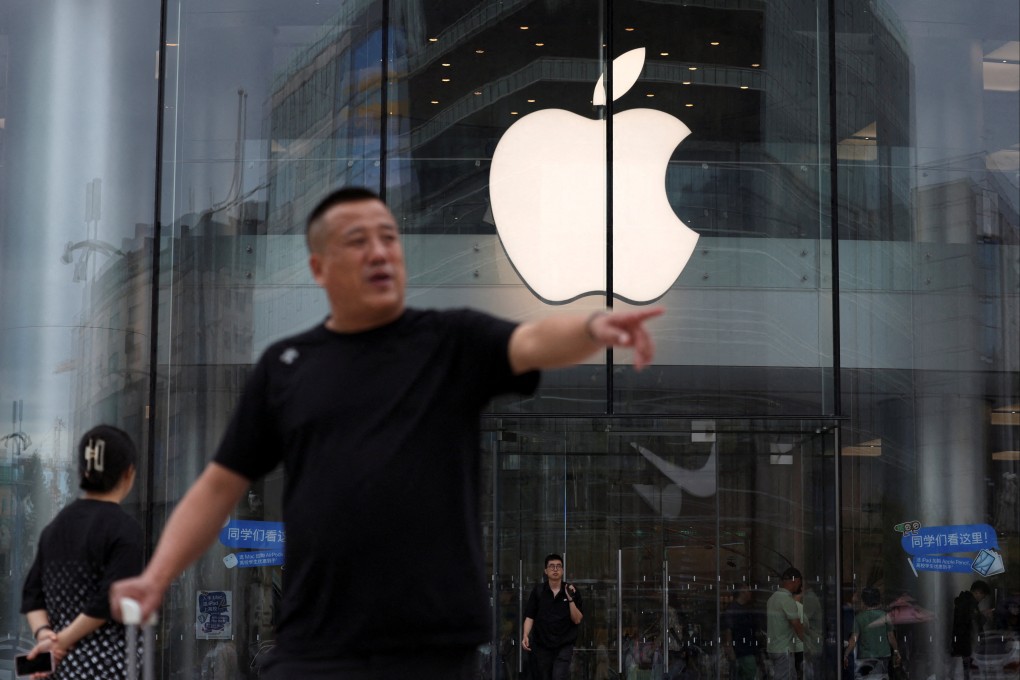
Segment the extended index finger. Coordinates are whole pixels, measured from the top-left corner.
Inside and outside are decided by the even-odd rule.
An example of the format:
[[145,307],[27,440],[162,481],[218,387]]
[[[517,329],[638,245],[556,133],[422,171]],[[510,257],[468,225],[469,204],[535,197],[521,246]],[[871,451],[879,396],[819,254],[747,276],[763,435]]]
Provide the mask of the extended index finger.
[[634,365],[637,370],[641,370],[650,364],[654,357],[655,349],[654,342],[647,330],[642,327],[634,332],[634,342],[633,346],[634,352]]
[[659,306],[654,307],[630,310],[622,313],[621,320],[629,324],[640,324],[650,319],[663,315],[666,308]]

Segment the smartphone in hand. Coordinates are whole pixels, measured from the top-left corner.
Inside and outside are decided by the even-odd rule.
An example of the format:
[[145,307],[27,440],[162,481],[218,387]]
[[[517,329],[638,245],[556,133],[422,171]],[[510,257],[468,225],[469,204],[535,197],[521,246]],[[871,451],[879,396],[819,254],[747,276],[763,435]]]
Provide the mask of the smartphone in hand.
[[27,655],[19,655],[15,657],[15,670],[17,676],[25,676],[37,673],[50,673],[55,669],[53,657],[50,652],[40,652],[32,659],[28,659]]

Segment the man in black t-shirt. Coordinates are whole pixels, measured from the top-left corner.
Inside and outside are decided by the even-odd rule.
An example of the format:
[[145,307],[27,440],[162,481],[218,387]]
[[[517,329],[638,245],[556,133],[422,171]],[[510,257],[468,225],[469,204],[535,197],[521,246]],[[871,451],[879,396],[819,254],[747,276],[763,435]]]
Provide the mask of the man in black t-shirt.
[[545,559],[545,581],[534,589],[524,610],[525,618],[523,626],[522,647],[533,654],[533,667],[537,667],[539,680],[567,680],[578,627],[583,617],[581,598],[575,587],[564,581],[564,567],[562,557],[557,554],[550,554]]
[[[607,346],[632,348],[638,370],[652,361],[653,344],[644,324],[662,309],[552,317],[516,324],[473,311],[422,311],[405,307],[406,272],[397,221],[377,195],[365,189],[341,189],[327,196],[309,216],[306,232],[312,276],[327,295],[330,313],[323,324],[270,346],[259,360],[215,456],[172,514],[149,565],[140,577],[119,582],[111,590],[112,608],[118,614],[120,596],[141,601],[143,618],[158,607],[169,584],[208,547],[250,484],[282,462],[285,472],[283,517],[286,527],[286,566],[275,656],[263,677],[453,680],[470,673],[476,646],[489,638],[488,596],[477,507],[479,415],[490,398],[507,393],[534,391],[538,370],[573,365]],[[365,562],[371,562],[372,583],[366,582]]]

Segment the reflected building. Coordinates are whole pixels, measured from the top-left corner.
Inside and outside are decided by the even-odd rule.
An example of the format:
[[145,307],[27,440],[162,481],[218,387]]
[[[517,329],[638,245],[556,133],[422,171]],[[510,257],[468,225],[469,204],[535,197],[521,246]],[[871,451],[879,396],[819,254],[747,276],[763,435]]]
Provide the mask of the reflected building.
[[[242,11],[226,4],[169,3],[166,16],[135,20],[167,33],[155,86],[148,43],[124,67],[161,95],[132,151],[152,166],[159,195],[125,223],[136,227],[93,256],[80,281],[56,257],[67,240],[55,219],[31,219],[18,172],[54,189],[54,206],[71,200],[59,172],[32,170],[49,143],[25,141],[26,122],[46,120],[31,78],[0,79],[0,197],[14,207],[0,217],[0,395],[23,398],[44,425],[30,425],[33,440],[66,408],[67,428],[52,460],[33,461],[31,492],[9,465],[0,465],[0,550],[13,562],[11,523],[20,494],[36,494],[36,532],[69,492],[60,481],[75,434],[98,420],[111,420],[143,440],[150,479],[129,507],[159,533],[171,509],[212,456],[258,354],[273,340],[322,322],[327,306],[308,272],[303,219],[326,192],[339,185],[364,185],[382,192],[400,220],[409,275],[408,302],[415,307],[477,307],[521,322],[558,311],[581,314],[619,301],[591,295],[552,309],[533,294],[503,247],[489,204],[490,160],[508,128],[531,112],[557,108],[596,121],[609,112],[591,101],[611,58],[643,46],[646,60],[635,83],[608,108],[615,113],[647,107],[681,119],[693,132],[673,151],[662,182],[672,210],[699,235],[697,250],[659,303],[668,313],[655,323],[656,364],[636,374],[618,352],[546,376],[535,396],[496,400],[483,416],[481,514],[492,595],[493,638],[478,677],[515,677],[527,662],[518,645],[522,608],[547,552],[561,552],[587,606],[572,677],[668,674],[731,679],[719,626],[738,586],[751,585],[753,607],[763,607],[783,568],[803,570],[821,610],[813,618],[815,680],[839,676],[841,590],[881,587],[886,602],[911,601],[944,619],[974,573],[919,570],[894,527],[912,519],[927,527],[990,524],[1007,571],[989,576],[998,604],[1020,593],[1020,517],[1015,499],[1020,450],[1020,145],[1020,49],[1015,2],[991,0],[979,11],[905,2],[714,0],[617,0],[599,5],[576,0],[358,0],[336,4],[252,2]],[[229,568],[218,544],[171,586],[164,612],[162,676],[254,677],[271,646],[284,567]],[[897,626],[911,673],[927,678],[945,668],[946,632],[920,622]],[[19,33],[43,39],[54,20],[44,8],[6,10],[23,32],[0,32],[0,63],[16,74],[29,70]],[[209,589],[232,592],[234,638],[214,641],[196,634],[196,594]],[[234,518],[279,521],[280,471],[255,484],[233,513]],[[14,364],[20,362],[70,381],[57,410]],[[87,177],[103,175],[109,202],[129,202],[144,190],[90,168]],[[74,314],[53,312],[52,271],[74,286]],[[16,585],[7,582],[0,612],[13,627]]]

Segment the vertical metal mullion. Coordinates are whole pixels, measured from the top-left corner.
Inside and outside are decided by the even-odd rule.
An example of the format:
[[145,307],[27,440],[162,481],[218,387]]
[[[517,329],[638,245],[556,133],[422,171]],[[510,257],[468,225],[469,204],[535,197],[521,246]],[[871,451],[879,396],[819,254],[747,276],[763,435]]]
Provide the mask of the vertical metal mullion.
[[[605,110],[606,126],[606,308],[612,309],[614,297],[613,236],[614,227],[613,172],[613,141],[614,137],[613,122],[614,101],[613,96],[613,67],[614,51],[613,28],[613,0],[604,0],[604,49],[606,100]],[[606,413],[611,415],[615,412],[614,397],[614,378],[613,373],[614,353],[611,347],[606,349]]]
[[836,64],[836,43],[835,0],[829,0],[827,6],[829,15],[827,19],[828,37],[828,67],[827,71],[829,82],[828,95],[830,195],[830,247],[832,326],[833,415],[838,416],[842,415],[840,338],[839,281],[839,211],[837,146],[838,142],[837,128],[838,116],[836,105],[837,99]]
[[388,142],[389,122],[388,99],[389,77],[389,40],[390,0],[382,0],[381,35],[381,96],[380,119],[380,156],[379,195],[385,202],[387,190]]
[[500,630],[498,625],[499,615],[498,607],[499,603],[498,579],[500,559],[500,547],[499,543],[500,527],[500,521],[499,510],[501,501],[499,469],[500,442],[502,438],[501,429],[490,436],[492,475],[492,511],[493,515],[492,528],[492,572],[490,576],[491,590],[491,618],[490,622],[492,634],[490,654],[491,677],[496,678]]
[[146,409],[147,430],[146,469],[141,503],[144,520],[144,549],[147,562],[154,549],[154,506],[155,490],[156,404],[158,384],[158,370],[160,274],[162,182],[165,101],[167,17],[169,0],[161,0],[158,55],[158,77],[156,103],[156,140],[153,215],[150,310],[149,327],[149,382]]
[[623,569],[622,548],[618,548],[617,573],[617,638],[618,660],[618,671],[622,676],[623,670],[623,584],[622,571]]
[[833,447],[835,496],[834,501],[834,538],[835,546],[834,555],[835,563],[834,576],[836,596],[833,605],[837,613],[835,617],[836,651],[841,654],[842,649],[841,645],[846,638],[847,631],[842,630],[842,597],[843,577],[842,522],[841,518],[842,512],[841,468],[842,464],[841,447],[841,438],[842,426],[834,428],[833,436]]
[[[665,545],[663,545],[662,578],[662,620],[661,635],[663,647],[662,651],[663,659],[663,671],[666,672],[670,669],[669,645],[669,603],[668,599],[669,595],[669,563]],[[665,531],[663,535],[665,538]]]
[[[523,569],[523,560],[519,556],[518,563],[518,634],[518,639],[523,638],[523,610],[524,606],[523,597],[524,588]],[[523,668],[523,649],[521,645],[517,645],[517,666],[519,673]],[[520,556],[520,549],[518,553]]]
[[[828,15],[826,23],[828,44],[828,58],[827,71],[829,83],[828,91],[830,174],[830,223],[832,320],[833,384],[833,414],[838,418],[842,415],[839,294],[840,290],[839,243],[839,201],[838,186],[837,128],[838,120],[837,103],[838,91],[836,75],[837,71],[836,65],[837,51],[836,0],[829,0],[826,4]],[[842,617],[841,613],[843,576],[842,521],[841,427],[835,427],[833,435],[833,454],[834,511],[834,553],[835,565],[834,574],[836,595],[834,599],[836,642],[837,656],[846,633],[842,628]]]
[[[160,12],[156,104],[155,157],[151,267],[150,290],[148,391],[145,409],[147,441],[145,447],[146,468],[140,496],[140,505],[143,517],[143,548],[146,563],[152,555],[155,547],[154,517],[155,513],[155,479],[157,423],[156,404],[158,392],[159,320],[161,244],[162,236],[162,183],[167,61],[167,31],[169,0],[160,0]],[[154,662],[146,651],[145,662],[149,668]],[[137,658],[131,658],[128,662],[137,664]]]

